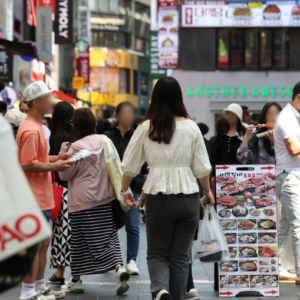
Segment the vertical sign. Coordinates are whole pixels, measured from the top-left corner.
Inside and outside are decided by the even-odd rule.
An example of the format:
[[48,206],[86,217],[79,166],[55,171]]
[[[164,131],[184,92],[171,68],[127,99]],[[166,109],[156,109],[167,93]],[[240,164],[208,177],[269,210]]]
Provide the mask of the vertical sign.
[[56,0],[55,15],[54,29],[55,35],[55,44],[73,44],[73,1],[71,0]]
[[8,50],[0,50],[0,80],[2,80],[6,82],[10,82],[13,81],[13,58],[12,51]]
[[158,35],[157,31],[150,31],[150,78],[153,79],[158,79],[166,75],[166,70],[160,69],[158,67]]
[[55,0],[38,0],[38,6],[51,7],[52,7],[52,12],[55,13]]
[[159,6],[158,11],[158,49],[159,59],[158,64],[160,69],[174,69],[178,68],[178,27],[179,23],[178,6]]
[[91,30],[90,21],[91,12],[87,10],[78,10],[78,20],[77,35],[77,39],[78,41],[81,40],[85,41],[89,43],[90,41]]
[[216,166],[216,175],[217,211],[220,223],[224,231],[229,248],[230,260],[225,262],[218,263],[219,277],[219,293],[220,297],[238,297],[243,295],[246,291],[256,292],[258,297],[264,297],[268,296],[279,297],[278,247],[276,198],[275,177],[275,166],[263,165],[247,165],[248,171],[241,171],[241,165],[231,165],[229,166]]
[[6,2],[6,29],[5,31],[6,39],[10,41],[13,41],[14,27],[14,22],[13,5],[13,1],[11,0],[1,0],[5,2]]
[[82,77],[85,79],[85,83],[89,83],[90,77],[90,72],[89,53],[89,48],[88,46],[85,52],[79,52],[79,56],[77,60],[77,63],[78,77]]
[[37,21],[36,34],[36,40],[38,51],[39,60],[42,61],[52,61],[52,7],[45,7],[40,6],[36,7],[36,17]]

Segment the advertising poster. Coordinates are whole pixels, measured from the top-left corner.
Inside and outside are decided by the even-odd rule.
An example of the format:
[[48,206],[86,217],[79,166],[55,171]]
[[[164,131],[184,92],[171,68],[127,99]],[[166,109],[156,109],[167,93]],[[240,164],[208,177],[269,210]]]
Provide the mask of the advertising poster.
[[179,22],[178,7],[176,6],[159,6],[158,11],[158,52],[159,56],[158,61],[158,67],[161,69],[174,69],[178,68],[178,26]]
[[182,6],[182,26],[185,27],[262,27],[291,27],[300,25],[300,1],[262,1],[258,2],[250,1],[235,1],[231,2],[225,1],[183,1]]
[[230,165],[228,166],[216,166],[216,200],[218,217],[229,247],[230,257],[230,261],[218,263],[219,277],[219,293],[220,297],[236,297],[245,295],[246,292],[256,292],[258,297],[267,296],[279,297],[278,244],[277,230],[278,224],[276,206],[275,166],[263,165],[247,165],[247,169],[241,165]]
[[159,70],[158,63],[158,32],[156,31],[150,31],[150,78],[153,79],[158,79],[166,75],[166,70],[160,69]]

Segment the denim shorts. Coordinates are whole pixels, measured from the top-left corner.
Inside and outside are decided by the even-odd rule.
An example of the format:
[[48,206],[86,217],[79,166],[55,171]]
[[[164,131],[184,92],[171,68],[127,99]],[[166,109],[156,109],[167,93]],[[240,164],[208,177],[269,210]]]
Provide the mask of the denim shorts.
[[44,210],[46,211],[42,211],[42,212],[44,215],[48,223],[50,220],[50,219],[52,212],[51,210]]

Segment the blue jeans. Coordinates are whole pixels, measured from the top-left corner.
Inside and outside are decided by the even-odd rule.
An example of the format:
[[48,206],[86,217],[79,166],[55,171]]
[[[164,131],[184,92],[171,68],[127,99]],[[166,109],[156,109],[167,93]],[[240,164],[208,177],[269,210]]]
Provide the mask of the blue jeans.
[[[129,263],[131,259],[136,261],[138,253],[139,243],[139,214],[136,209],[133,205],[128,212],[129,218],[129,219],[125,226],[126,227],[127,237],[127,263]],[[140,194],[132,189],[133,197],[134,195],[134,200],[137,201],[140,196]]]
[[51,213],[52,215],[52,210],[44,210],[46,211],[42,211],[42,212],[44,215],[48,223],[50,221]]

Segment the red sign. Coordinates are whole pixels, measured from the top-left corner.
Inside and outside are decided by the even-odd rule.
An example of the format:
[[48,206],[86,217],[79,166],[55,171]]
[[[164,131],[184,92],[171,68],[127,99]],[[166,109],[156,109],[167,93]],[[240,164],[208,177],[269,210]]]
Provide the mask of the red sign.
[[36,18],[35,9],[35,5],[33,0],[28,0],[26,1],[27,7],[27,21],[30,27],[31,26],[36,26]]
[[34,81],[44,81],[45,71],[45,64],[42,62],[35,59],[31,62],[32,69],[32,73],[31,80]]
[[[10,227],[7,225],[2,225],[0,228],[0,251],[5,251],[6,246],[6,242],[7,243],[11,241],[16,240],[19,242],[23,242],[25,239],[30,238],[38,234],[41,228],[41,223],[37,216],[30,214],[22,216],[16,221],[16,222],[14,227]],[[28,220],[32,220],[35,224],[34,230],[32,232],[28,233],[22,231],[22,222]]]
[[269,166],[267,167],[261,167],[261,169],[265,169],[270,170],[275,168],[270,166]]
[[278,293],[278,291],[271,290],[273,291],[266,291],[263,293],[268,294],[273,294],[271,295]]
[[225,295],[229,296],[233,294],[234,293],[228,291],[226,292],[222,292],[224,293],[220,292],[220,295]]
[[230,167],[224,166],[222,167],[216,167],[216,169],[220,169],[225,170],[229,168]]
[[52,7],[52,12],[55,13],[55,0],[38,0],[38,4],[36,5],[41,6],[48,7]]
[[176,0],[158,0],[158,3],[177,3],[180,1]]
[[79,52],[79,56],[77,60],[77,63],[78,77],[84,77],[85,81],[85,83],[89,83],[90,77],[90,72],[89,53],[89,47],[86,48],[88,49],[84,52]]

